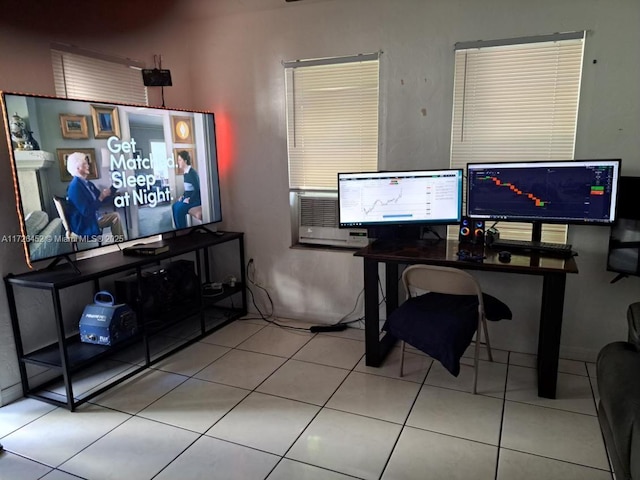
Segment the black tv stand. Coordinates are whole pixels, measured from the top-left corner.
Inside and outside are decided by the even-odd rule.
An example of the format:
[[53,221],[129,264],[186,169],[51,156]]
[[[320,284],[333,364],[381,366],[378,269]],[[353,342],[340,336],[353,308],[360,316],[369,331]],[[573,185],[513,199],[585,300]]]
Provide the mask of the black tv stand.
[[[74,270],[56,260],[48,268],[5,277],[7,299],[15,341],[23,394],[71,410],[176,352],[200,340],[206,335],[247,314],[246,275],[244,253],[244,233],[226,231],[221,235],[184,235],[163,240],[170,246],[169,250],[156,255],[128,256],[119,251],[75,261],[63,256]],[[107,290],[115,294],[117,303],[129,301],[118,296],[114,282],[130,278],[135,288],[130,306],[136,310],[138,330],[134,335],[111,346],[86,343],[80,340],[78,326],[84,305],[92,304],[96,291]],[[195,281],[162,309],[149,307],[147,300],[157,301],[152,298],[142,298],[143,284],[149,270],[161,268],[187,260],[195,271]],[[238,281],[222,285],[222,290],[213,297],[202,295],[202,287],[212,282],[211,275],[217,275],[213,280],[222,281],[228,275],[233,275]],[[115,371],[108,379],[102,378],[106,362]]]

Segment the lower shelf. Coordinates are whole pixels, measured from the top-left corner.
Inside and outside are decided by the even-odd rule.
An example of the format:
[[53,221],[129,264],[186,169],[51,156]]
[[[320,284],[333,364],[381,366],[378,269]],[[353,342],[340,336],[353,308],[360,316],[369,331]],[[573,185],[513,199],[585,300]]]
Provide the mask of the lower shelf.
[[111,347],[80,342],[78,335],[68,339],[67,350],[69,361],[69,383],[72,400],[70,402],[61,364],[59,346],[55,343],[23,357],[22,362],[36,366],[39,371],[37,375],[29,376],[29,386],[37,382],[37,386],[26,388],[26,395],[60,406],[66,406],[73,411],[76,407],[178,351],[200,340],[211,333],[246,314],[242,309],[204,307],[204,324],[199,313],[166,326],[150,335],[139,335]]

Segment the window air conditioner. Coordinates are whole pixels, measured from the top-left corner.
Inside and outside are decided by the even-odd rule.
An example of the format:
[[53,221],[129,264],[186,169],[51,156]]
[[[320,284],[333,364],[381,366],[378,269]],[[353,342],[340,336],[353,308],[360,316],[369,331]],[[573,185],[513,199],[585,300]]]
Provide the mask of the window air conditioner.
[[297,194],[298,206],[298,218],[299,244],[311,244],[358,248],[368,245],[367,230],[354,228],[338,229],[338,222],[339,218],[337,193],[306,193],[302,192]]

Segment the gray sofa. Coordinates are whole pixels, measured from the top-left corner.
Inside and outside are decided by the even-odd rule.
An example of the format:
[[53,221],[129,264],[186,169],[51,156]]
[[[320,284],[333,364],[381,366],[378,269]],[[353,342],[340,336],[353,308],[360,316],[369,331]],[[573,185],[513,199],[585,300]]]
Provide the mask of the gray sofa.
[[[47,213],[43,211],[32,211],[25,219],[25,224],[27,237],[32,240],[29,244],[30,254],[32,260],[51,257],[66,253],[70,253],[72,249],[68,242],[60,242],[59,240],[64,237],[64,231],[60,218],[54,218],[49,221],[49,217]],[[58,239],[58,241],[49,241],[52,239]]]
[[627,342],[616,342],[606,345],[600,352],[597,359],[597,377],[600,400],[598,411],[598,416],[614,471],[617,480],[625,480],[629,479],[640,480],[640,302],[630,304],[627,314],[629,333]]

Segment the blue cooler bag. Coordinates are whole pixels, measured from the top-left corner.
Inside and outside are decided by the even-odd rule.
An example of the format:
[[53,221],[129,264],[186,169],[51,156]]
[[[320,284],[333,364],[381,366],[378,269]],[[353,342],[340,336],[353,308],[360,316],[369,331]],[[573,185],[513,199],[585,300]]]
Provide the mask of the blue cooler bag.
[[[80,340],[83,342],[111,346],[128,338],[136,334],[138,330],[136,315],[132,308],[125,304],[114,305],[114,299],[113,295],[106,291],[98,291],[94,297],[94,303],[86,306],[84,310],[79,324],[80,334]],[[107,297],[108,301],[101,301],[100,297]]]

